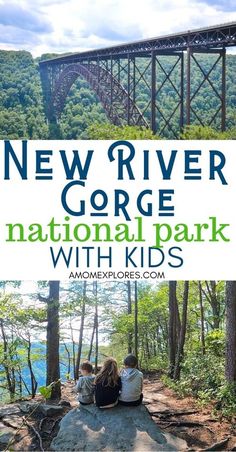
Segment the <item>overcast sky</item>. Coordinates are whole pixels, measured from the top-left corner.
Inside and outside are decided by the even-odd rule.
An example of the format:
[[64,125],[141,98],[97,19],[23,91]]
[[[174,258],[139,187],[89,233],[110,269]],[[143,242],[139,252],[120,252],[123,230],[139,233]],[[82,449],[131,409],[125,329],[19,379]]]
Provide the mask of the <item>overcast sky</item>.
[[58,53],[72,51],[81,51],[92,48],[108,46],[122,42],[167,34],[210,25],[232,21],[236,21],[236,11],[235,0],[141,0],[60,0],[0,0],[0,49],[23,49],[31,51],[35,57],[47,52],[54,52]]

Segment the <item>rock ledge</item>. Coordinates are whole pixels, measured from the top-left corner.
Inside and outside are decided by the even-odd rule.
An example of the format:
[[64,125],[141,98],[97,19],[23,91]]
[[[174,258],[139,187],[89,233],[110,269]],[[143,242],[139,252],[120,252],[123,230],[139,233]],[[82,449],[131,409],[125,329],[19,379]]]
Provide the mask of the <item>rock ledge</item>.
[[118,451],[164,451],[181,451],[186,450],[186,442],[172,435],[163,433],[158,427],[152,419],[145,406],[133,407],[124,407],[120,406],[107,410],[102,410],[93,405],[89,405],[74,409],[65,415],[60,424],[60,429],[57,436],[53,440],[51,444],[51,449],[57,451]]

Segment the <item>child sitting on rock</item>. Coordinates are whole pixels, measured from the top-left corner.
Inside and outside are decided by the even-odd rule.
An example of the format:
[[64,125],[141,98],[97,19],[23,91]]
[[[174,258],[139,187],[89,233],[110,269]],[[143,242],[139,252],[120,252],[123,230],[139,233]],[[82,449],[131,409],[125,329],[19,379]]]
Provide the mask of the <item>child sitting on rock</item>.
[[95,397],[96,405],[100,408],[111,408],[117,405],[118,403],[119,394],[121,389],[121,380],[119,375],[117,363],[115,359],[111,358],[107,358],[105,361],[101,370],[97,375],[95,379]]
[[137,369],[138,361],[137,357],[133,354],[129,354],[124,360],[124,364],[125,368],[121,372],[121,376],[122,388],[121,393],[119,397],[119,404],[127,406],[137,406],[141,404],[143,399],[142,388],[143,390],[143,374]]
[[94,402],[94,381],[95,377],[93,374],[93,368],[91,363],[87,361],[81,365],[81,372],[82,376],[80,376],[78,382],[76,386],[76,391],[79,395],[78,396],[78,401],[79,401],[81,405],[86,405],[93,404]]

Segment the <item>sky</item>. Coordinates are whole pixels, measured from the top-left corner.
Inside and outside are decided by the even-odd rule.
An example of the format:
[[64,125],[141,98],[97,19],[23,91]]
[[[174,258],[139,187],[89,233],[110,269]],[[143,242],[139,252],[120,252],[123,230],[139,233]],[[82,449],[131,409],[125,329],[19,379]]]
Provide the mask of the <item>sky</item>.
[[35,57],[45,53],[79,52],[94,48],[110,46],[124,42],[167,34],[236,20],[236,7],[235,0],[128,0],[6,0],[0,0],[0,48],[8,50],[29,50]]

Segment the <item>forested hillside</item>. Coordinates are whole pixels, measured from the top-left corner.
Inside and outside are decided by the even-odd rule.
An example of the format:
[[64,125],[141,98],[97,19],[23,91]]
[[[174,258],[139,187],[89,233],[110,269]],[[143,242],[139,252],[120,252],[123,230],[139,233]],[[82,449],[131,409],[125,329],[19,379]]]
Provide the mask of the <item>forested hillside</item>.
[[47,137],[48,131],[43,110],[41,84],[37,66],[30,53],[23,51],[18,52],[12,51],[0,51],[0,65],[1,69],[0,74],[0,139],[15,139],[19,138],[42,139]]
[[[0,78],[0,139],[11,138],[45,139],[49,137],[49,132],[43,108],[43,101],[40,77],[39,73],[38,60],[33,60],[31,54],[25,51],[0,51],[0,63],[1,67]],[[98,101],[94,92],[90,90],[85,80],[79,78],[71,88],[60,123],[60,136],[64,139],[82,139],[90,137],[88,127],[97,123],[104,124],[108,121],[101,105]],[[201,118],[207,123],[211,115],[217,108],[219,100],[206,80],[193,103],[196,112],[201,112]],[[227,55],[227,126],[232,127],[235,123],[236,94],[235,89],[236,56]],[[176,94],[168,81],[163,88],[159,99],[166,114],[172,107]],[[140,80],[137,89],[137,103],[140,108],[145,108],[150,98],[149,90],[144,80]],[[200,85],[202,75],[198,68],[193,65],[192,79],[194,88]],[[210,78],[218,87],[220,83],[220,65],[211,74]],[[206,72],[210,67],[213,57],[207,55],[200,58]],[[172,75],[178,87],[179,73],[178,66]],[[139,64],[141,72],[145,69],[145,62],[140,60]],[[146,118],[150,121],[150,109],[146,108]],[[160,84],[162,81],[162,73],[156,72]],[[145,73],[146,81],[150,76],[150,67]],[[219,116],[212,126],[219,126]],[[165,66],[168,72],[168,60],[165,60]],[[173,120],[178,121],[177,112]],[[125,85],[125,80],[122,80]]]

